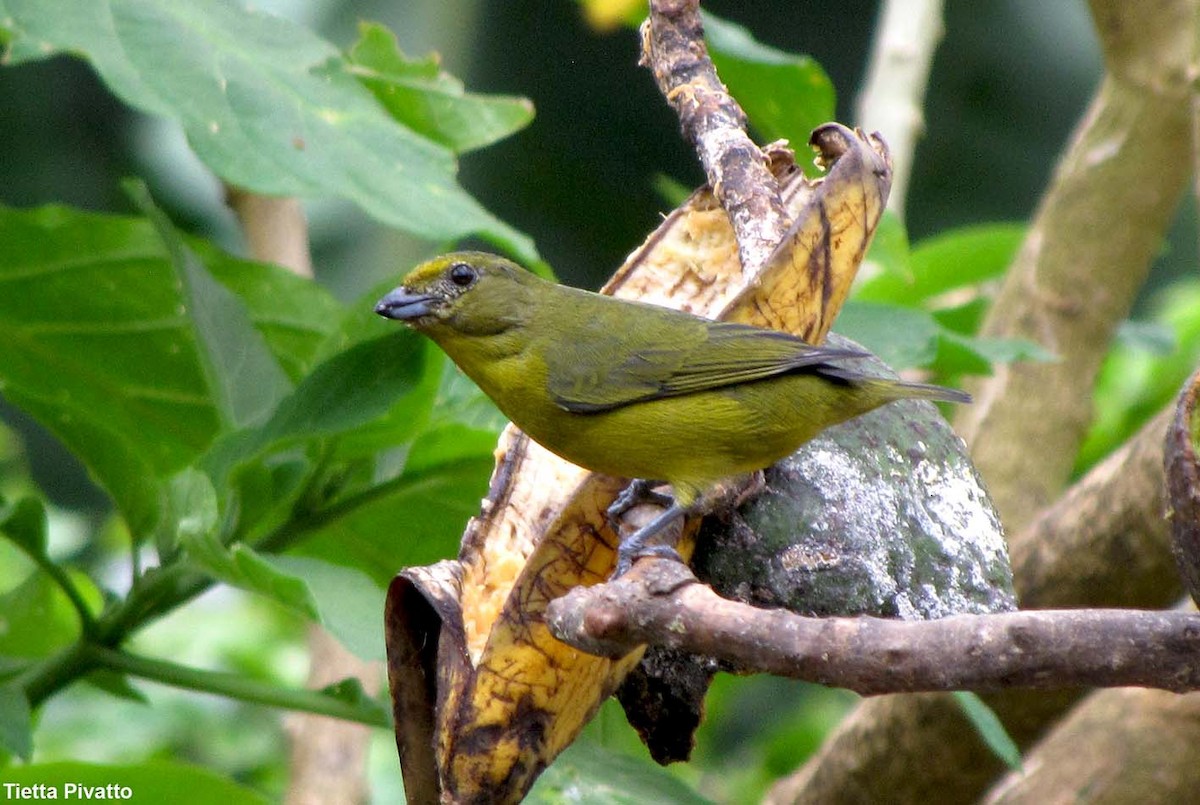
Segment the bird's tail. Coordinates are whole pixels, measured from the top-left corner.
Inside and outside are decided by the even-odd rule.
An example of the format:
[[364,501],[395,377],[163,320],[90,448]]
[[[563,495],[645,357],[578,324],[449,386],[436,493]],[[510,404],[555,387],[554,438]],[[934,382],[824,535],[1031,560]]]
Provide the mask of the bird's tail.
[[896,394],[897,398],[909,398],[965,404],[972,403],[971,395],[961,390],[930,384],[916,383],[890,380],[885,382],[900,394]]
[[917,399],[966,404],[971,403],[972,399],[970,395],[960,390],[941,386],[866,376],[855,371],[832,366],[822,366],[819,373],[830,379],[841,381],[853,386],[874,388],[884,400]]

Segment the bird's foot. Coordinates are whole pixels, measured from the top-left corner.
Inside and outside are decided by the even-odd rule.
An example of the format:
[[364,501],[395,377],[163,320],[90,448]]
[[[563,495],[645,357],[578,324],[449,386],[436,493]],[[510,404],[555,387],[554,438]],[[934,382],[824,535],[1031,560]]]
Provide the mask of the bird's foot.
[[633,508],[643,503],[652,503],[665,507],[671,506],[674,502],[673,498],[669,495],[654,491],[654,487],[660,482],[643,479],[633,479],[622,491],[606,511],[606,518],[609,525],[616,533],[620,533],[619,521],[622,516]]
[[635,560],[643,556],[657,556],[683,562],[673,545],[658,543],[651,544],[651,540],[655,538],[676,520],[682,518],[686,510],[677,504],[673,504],[649,523],[621,540],[617,550],[617,563],[610,580],[615,580],[630,570]]
[[673,546],[665,545],[653,545],[645,546],[634,552],[626,550],[623,544],[618,550],[618,558],[615,569],[609,580],[613,581],[619,578],[629,571],[636,560],[643,557],[652,556],[672,560],[684,564],[683,559]]

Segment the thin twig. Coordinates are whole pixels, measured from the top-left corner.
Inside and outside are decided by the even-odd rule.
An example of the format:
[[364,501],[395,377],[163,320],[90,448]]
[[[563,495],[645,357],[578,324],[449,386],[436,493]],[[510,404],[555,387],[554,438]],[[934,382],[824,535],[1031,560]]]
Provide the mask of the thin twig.
[[389,727],[390,723],[383,708],[353,704],[323,693],[307,690],[296,690],[248,679],[244,675],[198,669],[91,644],[85,650],[86,656],[94,665],[171,686],[219,695],[238,700],[327,716],[376,727]]

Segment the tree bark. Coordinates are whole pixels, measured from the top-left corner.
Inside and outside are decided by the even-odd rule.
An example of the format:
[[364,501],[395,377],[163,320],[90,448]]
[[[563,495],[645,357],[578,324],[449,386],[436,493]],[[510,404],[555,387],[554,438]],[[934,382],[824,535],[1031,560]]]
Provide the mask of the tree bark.
[[[1193,74],[1197,2],[1189,0],[1131,4],[1108,0],[1092,0],[1093,15],[1104,46],[1107,73],[1038,210],[1028,236],[986,325],[986,334],[1030,337],[1059,354],[1058,362],[997,367],[996,375],[976,387],[977,404],[960,412],[958,422],[1010,532],[1041,531],[1012,540],[1018,595],[1028,583],[1037,602],[1105,599],[1107,605],[1140,605],[1123,597],[1145,596],[1153,607],[1179,589],[1161,549],[1163,529],[1154,524],[1153,509],[1135,497],[1137,485],[1091,475],[1095,490],[1121,490],[1129,496],[1110,508],[1080,485],[1079,494],[1108,515],[1087,545],[1101,556],[1159,554],[1156,558],[1132,564],[1143,580],[1133,586],[1121,580],[1131,563],[1101,565],[1083,561],[1058,529],[1079,523],[1066,504],[1031,526],[1066,483],[1091,407],[1089,391],[1112,334],[1149,269],[1188,177],[1179,167],[1191,164],[1188,76]],[[977,738],[962,735],[963,720],[950,698],[932,695],[868,700],[854,710],[812,760],[773,789],[769,802],[860,802],[864,799],[918,801],[929,796],[946,803],[975,801],[1002,768]],[[988,698],[1019,744],[1031,742],[1070,703],[1072,696],[1008,693]],[[1114,465],[1146,468],[1155,449],[1151,425]],[[1119,525],[1126,514],[1148,531],[1122,534]],[[1142,533],[1155,537],[1139,545]]]

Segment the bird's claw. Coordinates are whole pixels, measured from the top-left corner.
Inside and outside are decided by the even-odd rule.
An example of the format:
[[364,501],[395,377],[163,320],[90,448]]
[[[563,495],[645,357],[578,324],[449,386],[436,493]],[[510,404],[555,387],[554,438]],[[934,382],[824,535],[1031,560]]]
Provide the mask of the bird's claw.
[[645,479],[633,479],[620,493],[605,513],[608,524],[616,533],[620,534],[619,520],[627,512],[636,506],[645,503],[653,503],[666,507],[671,505],[674,501],[670,495],[654,491],[653,487],[659,483]]
[[672,560],[683,563],[683,559],[674,547],[666,545],[631,546],[623,544],[618,549],[618,556],[615,569],[609,580],[615,581],[629,571],[636,560],[643,557],[652,556]]

